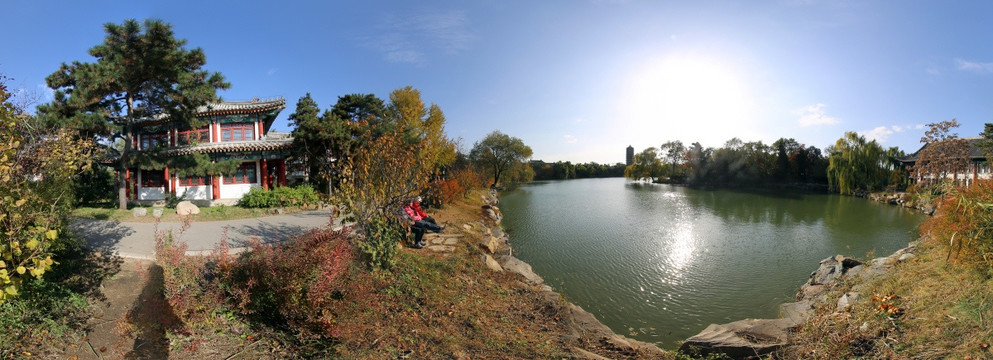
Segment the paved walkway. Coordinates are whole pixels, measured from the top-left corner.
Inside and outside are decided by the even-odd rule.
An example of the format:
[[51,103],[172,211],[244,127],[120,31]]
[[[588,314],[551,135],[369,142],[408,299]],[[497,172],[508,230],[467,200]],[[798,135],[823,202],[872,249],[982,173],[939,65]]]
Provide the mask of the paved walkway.
[[[187,230],[182,229],[183,224],[179,222],[139,223],[86,219],[75,219],[70,228],[84,240],[91,249],[106,252],[113,252],[123,257],[145,259],[154,259],[155,237],[156,230],[163,232],[171,230],[176,238],[189,244],[188,253],[212,251],[222,238],[226,237],[230,248],[237,248],[246,246],[249,239],[256,237],[263,242],[275,242],[282,241],[316,227],[328,226],[330,221],[330,211],[311,211],[292,214],[225,221],[192,222]],[[335,223],[329,225],[336,228],[341,226],[340,219],[335,219]]]

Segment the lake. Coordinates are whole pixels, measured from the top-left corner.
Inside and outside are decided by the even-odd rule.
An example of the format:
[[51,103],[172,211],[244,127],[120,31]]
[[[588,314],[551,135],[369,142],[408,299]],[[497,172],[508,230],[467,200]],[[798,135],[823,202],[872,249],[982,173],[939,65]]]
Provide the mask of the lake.
[[723,323],[749,318],[776,318],[779,304],[792,301],[794,294],[822,259],[839,254],[864,259],[873,250],[876,256],[886,256],[916,239],[916,229],[925,217],[911,210],[847,196],[771,191],[702,190],[676,186],[641,183],[619,178],[536,182],[502,194],[500,206],[516,257],[528,262],[541,277],[567,300],[582,307],[619,334],[671,348],[713,323]]

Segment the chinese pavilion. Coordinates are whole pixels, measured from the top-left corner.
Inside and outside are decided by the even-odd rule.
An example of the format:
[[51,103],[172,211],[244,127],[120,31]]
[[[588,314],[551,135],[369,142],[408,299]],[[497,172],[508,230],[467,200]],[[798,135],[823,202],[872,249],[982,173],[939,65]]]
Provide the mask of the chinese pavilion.
[[281,98],[273,100],[259,100],[217,103],[201,108],[195,115],[208,124],[198,129],[183,130],[171,123],[167,117],[158,117],[142,120],[136,123],[132,146],[138,152],[161,146],[165,147],[164,154],[168,155],[207,154],[212,162],[235,160],[242,162],[231,176],[178,176],[167,167],[161,170],[149,170],[127,169],[126,174],[128,199],[144,205],[159,203],[166,199],[166,194],[181,196],[202,206],[221,204],[232,205],[252,188],[268,189],[274,186],[285,186],[287,182],[286,158],[292,145],[292,138],[289,134],[269,131],[279,112],[285,108],[285,100]]

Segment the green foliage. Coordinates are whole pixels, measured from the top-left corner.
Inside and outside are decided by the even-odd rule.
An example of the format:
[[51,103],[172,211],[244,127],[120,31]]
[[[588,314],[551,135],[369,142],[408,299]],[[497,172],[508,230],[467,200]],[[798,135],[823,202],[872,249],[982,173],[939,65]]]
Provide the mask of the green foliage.
[[294,187],[276,187],[273,189],[267,190],[260,188],[253,188],[239,200],[238,205],[242,207],[251,208],[265,208],[288,207],[302,206],[316,204],[319,200],[317,195],[312,187],[308,185],[302,185]]
[[43,337],[52,337],[58,340],[67,335],[72,334],[86,322],[86,311],[89,305],[85,297],[63,284],[55,282],[36,279],[23,282],[23,295],[0,304],[0,356],[13,358],[11,351],[32,343]]
[[836,189],[842,194],[852,194],[859,190],[872,191],[880,189],[883,185],[887,177],[887,173],[883,165],[886,161],[884,150],[874,141],[866,141],[865,137],[853,132],[846,132],[844,136],[837,141],[829,156],[829,165],[827,171],[829,184],[832,189]]
[[21,127],[25,122],[15,112],[2,77],[0,75],[0,302],[20,294],[22,283],[31,278],[40,279],[53,265],[52,252],[66,246],[72,239],[62,235],[68,222],[68,214],[74,201],[72,193],[72,183],[75,176],[89,167],[88,152],[90,143],[74,140],[66,131],[56,131],[43,135],[25,137],[30,131]]
[[641,152],[634,155],[633,163],[625,168],[625,177],[630,179],[637,180],[648,179],[653,182],[657,182],[663,174],[663,165],[661,160],[658,156],[658,148],[650,147]]
[[[63,63],[58,70],[46,78],[47,85],[55,91],[53,103],[38,106],[39,115],[50,123],[74,129],[85,138],[100,138],[110,140],[124,139],[124,145],[119,158],[119,169],[133,167],[131,148],[136,123],[139,119],[160,115],[167,115],[172,122],[183,128],[195,128],[202,121],[195,117],[196,108],[217,100],[216,90],[231,87],[220,74],[201,70],[206,63],[205,53],[199,48],[188,50],[184,48],[187,41],[175,38],[171,26],[159,20],[145,20],[142,24],[131,18],[120,25],[110,23],[103,25],[107,35],[103,43],[90,49],[88,53],[97,59],[94,63],[74,62],[70,65]],[[124,175],[121,171],[118,183],[120,208],[126,208]]]
[[400,240],[403,239],[406,233],[406,227],[396,219],[392,219],[386,216],[378,216],[371,219],[364,228],[366,233],[364,238],[358,240],[358,245],[362,252],[367,263],[371,265],[374,269],[390,269],[396,264],[399,251]]
[[491,174],[493,181],[491,187],[504,182],[515,183],[529,182],[534,177],[534,172],[527,162],[532,155],[532,149],[526,145],[521,139],[504,134],[499,131],[494,131],[481,140],[475,143],[469,155],[472,162],[480,169]]
[[91,169],[81,172],[77,181],[73,183],[74,191],[79,205],[99,205],[113,203],[115,187],[113,169],[105,166],[93,166]]

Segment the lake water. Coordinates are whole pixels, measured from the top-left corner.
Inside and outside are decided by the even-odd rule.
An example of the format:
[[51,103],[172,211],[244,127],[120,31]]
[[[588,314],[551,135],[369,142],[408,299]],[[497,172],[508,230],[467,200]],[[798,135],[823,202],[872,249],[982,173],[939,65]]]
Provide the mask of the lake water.
[[838,254],[860,258],[875,250],[876,256],[888,255],[916,238],[916,229],[925,217],[909,210],[846,196],[800,193],[699,190],[676,186],[639,183],[620,178],[556,181],[535,183],[502,194],[500,206],[516,257],[528,262],[545,281],[568,300],[584,308],[617,333],[670,348],[713,323],[723,323],[749,318],[777,318],[779,304],[791,301],[798,288],[823,259]]

